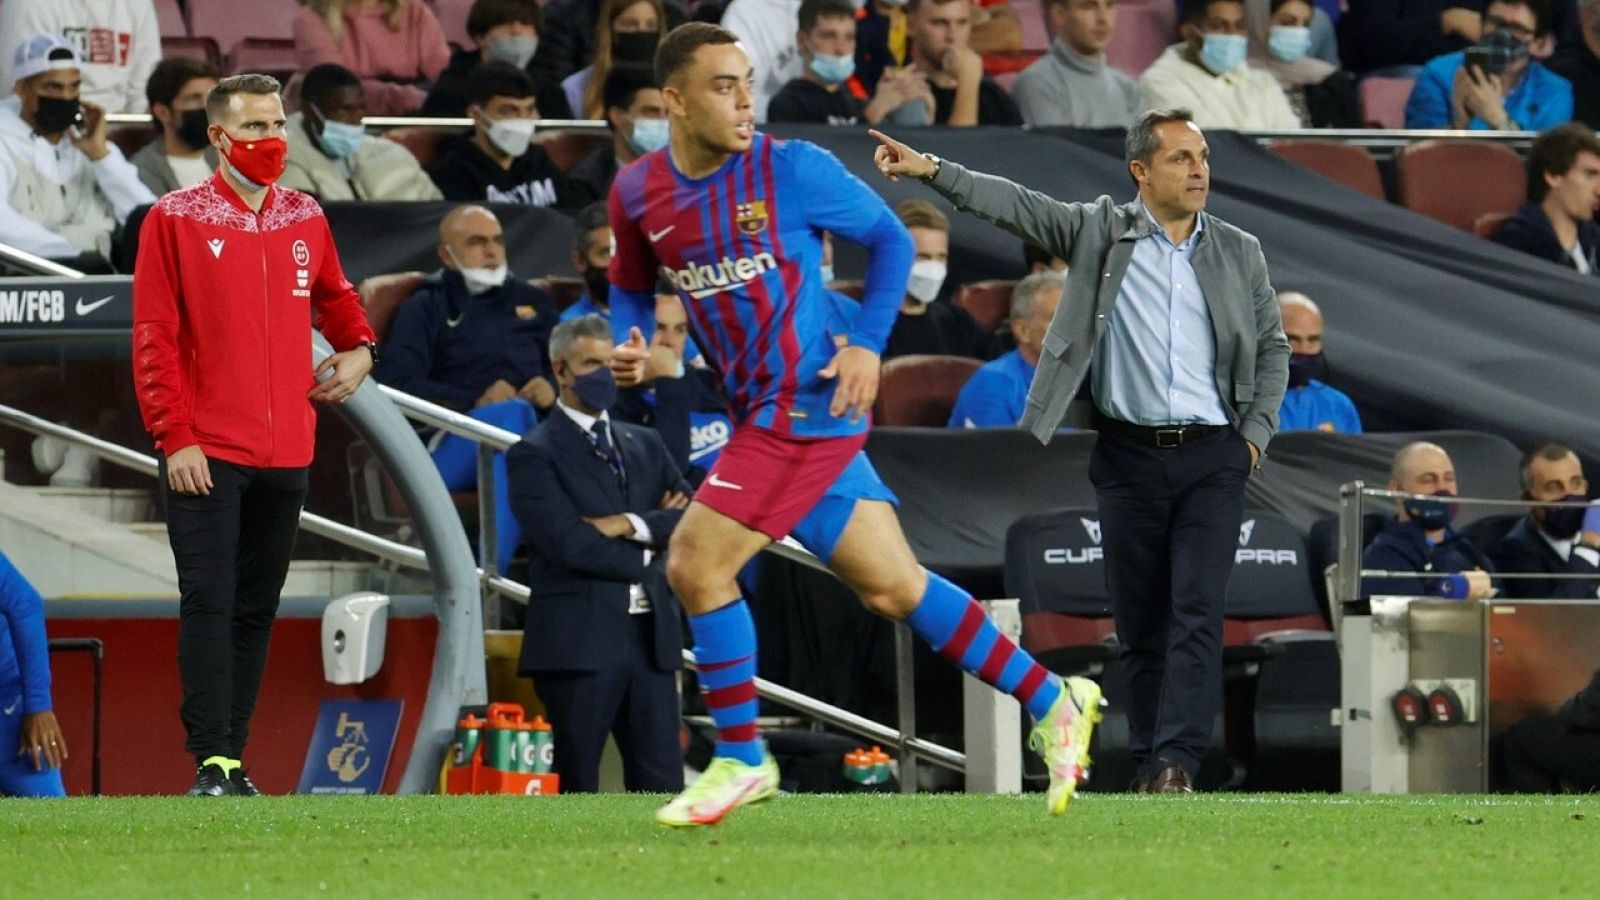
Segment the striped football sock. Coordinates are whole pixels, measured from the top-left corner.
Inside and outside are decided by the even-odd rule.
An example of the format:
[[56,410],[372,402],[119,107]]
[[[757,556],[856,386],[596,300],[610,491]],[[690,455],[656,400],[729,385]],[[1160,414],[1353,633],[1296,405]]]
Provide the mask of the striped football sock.
[[742,598],[733,603],[703,615],[688,617],[695,642],[694,649],[702,692],[718,733],[715,752],[716,756],[734,758],[750,765],[760,765],[766,756],[765,744],[757,730],[758,703],[754,681],[756,674],[756,639],[754,625],[748,606]]
[[998,689],[1015,697],[1035,720],[1043,719],[1062,691],[1061,679],[1038,664],[1031,655],[1001,633],[979,603],[966,592],[939,575],[929,572],[927,587],[919,605],[906,620],[916,634],[931,645],[943,658]]

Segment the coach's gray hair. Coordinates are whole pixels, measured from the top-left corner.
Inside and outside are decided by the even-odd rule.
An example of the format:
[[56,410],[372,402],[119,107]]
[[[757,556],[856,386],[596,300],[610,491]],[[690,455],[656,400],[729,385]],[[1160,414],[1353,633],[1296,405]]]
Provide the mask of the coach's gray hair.
[[1173,122],[1193,122],[1193,114],[1188,108],[1158,108],[1144,112],[1125,134],[1125,162],[1139,161],[1148,165],[1156,152],[1160,149],[1161,141],[1155,130],[1160,125]]
[[570,362],[569,358],[573,353],[577,342],[582,338],[590,338],[610,340],[613,336],[611,324],[599,314],[590,314],[559,323],[552,332],[549,345],[550,358],[552,363],[557,359]]
[[1019,322],[1031,315],[1034,301],[1038,294],[1046,289],[1053,288],[1064,291],[1066,284],[1064,276],[1053,271],[1048,270],[1025,277],[1017,283],[1012,293],[1010,307],[1010,320]]

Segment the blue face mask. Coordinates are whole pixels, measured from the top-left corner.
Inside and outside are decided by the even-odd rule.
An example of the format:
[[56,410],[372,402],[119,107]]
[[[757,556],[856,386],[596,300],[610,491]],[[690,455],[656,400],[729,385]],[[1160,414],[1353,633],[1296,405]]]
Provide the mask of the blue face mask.
[[632,131],[628,138],[629,145],[636,153],[643,154],[649,153],[667,146],[669,139],[669,124],[668,119],[638,118],[634,120]]
[[[1455,516],[1457,509],[1457,505],[1441,499],[1408,499],[1403,502],[1403,507],[1409,519],[1426,532],[1447,528]],[[1454,498],[1453,494],[1441,491],[1432,496]]]
[[1269,33],[1268,45],[1271,55],[1282,62],[1291,63],[1298,61],[1306,56],[1310,48],[1311,38],[1309,27],[1281,26],[1273,26]]
[[609,410],[617,401],[618,387],[613,374],[608,366],[602,366],[592,371],[575,378],[573,388],[577,399],[587,407],[597,413]]
[[821,277],[824,285],[828,284],[836,280],[834,267],[830,264],[825,264],[820,267]]
[[824,54],[815,54],[810,62],[810,69],[816,76],[829,85],[839,84],[850,78],[855,69],[855,59],[851,56],[836,56]]
[[[324,152],[333,159],[342,159],[352,155],[367,137],[363,126],[340,122],[323,117],[323,127],[319,142]],[[317,114],[322,115],[319,109]]]
[[1199,56],[1201,63],[1214,74],[1220,75],[1235,71],[1244,61],[1248,50],[1247,39],[1242,35],[1232,35],[1209,33],[1204,35],[1204,40]]

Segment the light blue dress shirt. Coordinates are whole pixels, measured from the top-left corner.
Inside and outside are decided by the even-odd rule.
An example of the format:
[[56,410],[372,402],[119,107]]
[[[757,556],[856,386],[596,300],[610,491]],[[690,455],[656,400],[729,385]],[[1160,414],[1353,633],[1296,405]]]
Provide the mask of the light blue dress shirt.
[[1214,330],[1205,299],[1190,261],[1206,226],[1206,213],[1199,214],[1194,232],[1180,245],[1174,245],[1141,202],[1140,231],[1109,322],[1095,349],[1091,376],[1096,404],[1109,417],[1145,426],[1201,424],[1226,425],[1230,423],[1215,380],[1216,351]]

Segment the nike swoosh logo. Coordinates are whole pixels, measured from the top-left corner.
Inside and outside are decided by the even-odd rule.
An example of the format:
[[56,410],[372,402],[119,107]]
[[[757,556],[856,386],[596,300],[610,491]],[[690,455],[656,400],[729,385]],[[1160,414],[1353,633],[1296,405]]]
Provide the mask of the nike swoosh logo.
[[21,700],[20,695],[13,703],[12,705],[4,710],[3,714],[8,716],[14,713],[16,709],[20,706]]
[[706,483],[712,487],[723,488],[738,491],[743,489],[742,486],[725,481],[720,479],[717,475],[713,474],[707,477]]
[[87,303],[81,298],[77,300],[75,307],[75,311],[78,316],[86,316],[115,299],[115,295],[109,295],[91,303]]
[[658,232],[648,232],[647,236],[650,242],[657,242],[675,229],[676,225],[671,225]]

